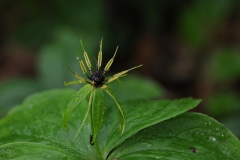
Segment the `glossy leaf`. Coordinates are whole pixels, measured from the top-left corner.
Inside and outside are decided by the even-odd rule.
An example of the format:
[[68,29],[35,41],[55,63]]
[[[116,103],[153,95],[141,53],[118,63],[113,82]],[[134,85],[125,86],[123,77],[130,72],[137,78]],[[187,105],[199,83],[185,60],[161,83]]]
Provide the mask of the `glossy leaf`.
[[73,111],[80,105],[83,100],[85,100],[85,99],[92,89],[92,86],[88,84],[85,85],[85,86],[80,89],[79,90],[71,100],[68,104],[66,109],[63,115],[62,120],[64,127],[68,128],[68,123],[69,119],[71,116]]
[[240,151],[239,153],[240,145],[239,140],[224,126],[212,118],[202,114],[194,113],[185,113],[176,117],[160,123],[140,131],[135,135],[127,140],[121,145],[114,150],[109,159],[113,159],[115,158],[123,160],[140,159],[138,160],[147,159],[192,159],[196,160],[211,159],[240,159]]
[[16,107],[9,112],[7,116],[0,120],[0,157],[4,159],[19,159],[23,160],[28,159],[76,159],[91,160],[96,158],[94,149],[89,142],[89,137],[91,133],[89,118],[87,119],[78,137],[74,138],[77,132],[77,130],[87,110],[87,101],[84,99],[80,105],[71,116],[71,121],[69,121],[69,130],[62,127],[61,119],[64,111],[68,103],[76,93],[76,91],[66,89],[62,90],[56,90],[48,91],[32,95],[24,101],[22,105]]
[[[177,115],[195,106],[201,101],[188,98],[180,100],[165,100],[153,101],[135,100],[128,102],[122,103],[121,106],[126,115],[126,127],[124,132],[121,136],[121,130],[119,126],[118,110],[115,105],[110,105],[106,106],[104,118],[101,129],[98,134],[99,143],[103,159],[133,159],[131,155],[135,156],[139,159],[149,159],[158,157],[159,151],[162,156],[178,156],[174,159],[197,159],[196,155],[203,159],[209,159],[209,155],[218,157],[215,159],[239,159],[239,140],[225,127],[209,117],[202,115],[189,113],[178,116]],[[9,112],[7,116],[0,120],[0,157],[3,159],[18,159],[22,160],[29,159],[57,159],[61,160],[66,159],[97,160],[96,148],[90,144],[91,131],[90,118],[87,118],[78,136],[74,139],[78,128],[82,121],[88,109],[88,103],[84,99],[78,108],[72,114],[69,124],[69,131],[62,127],[61,119],[64,111],[68,103],[77,92],[65,89],[63,90],[53,90],[35,94],[26,99],[21,105],[16,107]],[[173,152],[179,149],[179,152]]]
[[102,125],[104,113],[104,97],[102,89],[95,89],[93,95],[92,114],[91,112],[92,116],[93,127],[92,125],[93,131],[93,139],[94,141],[97,136],[97,134]]
[[0,154],[0,159],[4,158],[4,160],[15,159],[19,160],[36,159],[48,160],[52,159],[56,159],[60,160],[65,159],[77,160],[81,159],[81,156],[76,154],[75,155],[63,148],[63,149],[56,147],[39,143],[27,142],[17,142],[15,143],[9,143],[5,145],[0,146],[1,153]]
[[[195,107],[199,104],[201,100],[197,100],[189,98],[177,100],[170,100],[148,101],[141,100],[135,101],[129,101],[131,102],[121,104],[125,114],[126,125],[125,130],[121,137],[121,131],[118,126],[119,126],[119,122],[117,118],[116,111],[108,112],[106,111],[105,117],[106,121],[104,121],[103,129],[104,133],[102,135],[99,139],[100,146],[105,157],[107,157],[107,154],[113,149],[123,142],[128,138],[132,136],[139,131],[145,128],[176,116],[189,110]],[[110,108],[113,109],[115,108]]]

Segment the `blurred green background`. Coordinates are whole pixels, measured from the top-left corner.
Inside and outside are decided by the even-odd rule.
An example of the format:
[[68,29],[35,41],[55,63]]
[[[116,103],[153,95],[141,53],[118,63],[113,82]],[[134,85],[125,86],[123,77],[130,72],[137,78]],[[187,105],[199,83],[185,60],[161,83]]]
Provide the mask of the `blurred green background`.
[[[240,137],[240,36],[240,0],[168,0],[136,1],[113,1],[109,0],[97,1],[90,0],[86,1],[74,0],[70,1],[10,0],[1,0],[0,6],[0,117],[4,116],[10,108],[21,103],[24,98],[33,93],[48,89],[64,88],[63,81],[76,80],[66,67],[69,66],[81,75],[81,71],[75,55],[76,50],[80,55],[82,51],[79,40],[82,39],[86,50],[92,59],[98,55],[100,38],[104,37],[103,44],[103,65],[111,58],[117,45],[119,45],[117,56],[109,74],[118,72],[143,63],[144,66],[134,71],[129,78],[123,78],[121,83],[125,91],[119,87],[115,90],[118,94],[121,101],[127,100],[126,96],[122,96],[126,91],[128,98],[136,98],[151,97],[151,99],[191,97],[204,99],[203,101],[194,111],[204,113],[215,118],[226,125],[234,134]],[[79,89],[82,85],[73,85],[72,88]],[[118,83],[112,85],[118,87]]]

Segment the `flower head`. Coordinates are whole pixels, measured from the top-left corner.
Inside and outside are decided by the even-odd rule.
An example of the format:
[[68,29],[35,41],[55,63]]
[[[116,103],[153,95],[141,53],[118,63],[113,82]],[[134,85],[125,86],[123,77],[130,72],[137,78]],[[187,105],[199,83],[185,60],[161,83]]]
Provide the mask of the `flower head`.
[[[116,80],[121,77],[126,76],[126,73],[129,71],[142,66],[142,65],[137,66],[127,70],[122,71],[107,78],[105,78],[105,74],[110,68],[115,58],[118,47],[117,47],[115,52],[112,58],[108,62],[103,70],[100,70],[102,62],[102,39],[100,45],[100,49],[96,63],[96,68],[94,71],[90,61],[88,55],[83,46],[82,41],[80,41],[83,49],[83,54],[85,61],[85,65],[78,55],[77,58],[79,61],[82,72],[86,75],[86,79],[80,76],[76,73],[69,67],[69,69],[74,75],[78,80],[68,82],[64,82],[64,86],[81,83],[88,83],[82,87],[68,104],[67,108],[63,115],[63,125],[67,128],[68,121],[72,113],[87,96],[90,95],[89,98],[88,109],[86,114],[80,126],[76,135],[77,136],[81,129],[90,111],[91,117],[92,140],[92,144],[96,140],[97,134],[101,126],[103,119],[104,111],[103,90],[114,100],[120,112],[121,117],[120,120],[121,129],[121,133],[123,133],[125,126],[124,112],[123,111],[115,96],[107,85],[109,83]],[[89,69],[87,71],[86,65]]]
[[79,83],[87,83],[95,87],[96,88],[105,88],[107,87],[105,84],[109,83],[121,77],[126,76],[126,73],[129,71],[142,66],[142,65],[137,66],[132,68],[118,73],[113,75],[112,77],[105,78],[105,74],[110,68],[113,62],[118,49],[118,46],[113,56],[108,62],[105,67],[104,70],[100,70],[102,62],[102,39],[100,45],[100,50],[98,55],[98,59],[96,65],[96,70],[92,70],[91,66],[92,66],[90,61],[88,55],[83,46],[82,41],[80,41],[84,52],[83,54],[84,56],[85,62],[88,68],[88,72],[85,65],[83,61],[77,55],[77,58],[79,61],[81,68],[83,72],[87,77],[89,79],[85,79],[73,71],[72,71],[70,67],[68,67],[71,72],[78,78],[78,80],[67,82],[69,83],[64,82],[65,86],[66,86]]

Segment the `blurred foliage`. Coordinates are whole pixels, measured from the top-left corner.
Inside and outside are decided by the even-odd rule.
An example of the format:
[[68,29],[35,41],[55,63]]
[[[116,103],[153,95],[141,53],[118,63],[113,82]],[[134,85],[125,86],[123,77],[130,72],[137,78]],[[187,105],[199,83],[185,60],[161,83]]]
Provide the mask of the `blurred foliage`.
[[212,70],[212,78],[217,82],[227,82],[237,79],[235,78],[240,78],[240,51],[236,49],[230,48],[232,49],[223,49],[213,55],[214,57],[212,60],[211,68]]
[[182,34],[188,41],[190,43],[194,46],[198,48],[209,43],[210,38],[211,34],[213,31],[213,27],[222,20],[228,11],[230,6],[233,1],[229,0],[219,0],[216,4],[216,0],[199,0],[193,2],[193,5],[185,10],[180,17],[179,21],[180,25],[180,31]]
[[[5,5],[11,9],[18,11],[22,11],[23,13],[19,15],[14,15],[18,23],[14,31],[11,35],[11,38],[16,39],[28,45],[35,46],[39,46],[47,43],[54,38],[55,31],[59,28],[67,26],[69,29],[81,32],[76,35],[81,35],[82,38],[86,39],[90,37],[100,38],[104,32],[104,21],[102,21],[103,17],[103,10],[102,3],[93,0],[85,1],[80,2],[76,0],[71,1],[71,3],[64,1],[37,1],[25,0],[23,1],[4,1],[3,6]],[[94,17],[94,19],[89,19],[90,17]],[[2,10],[7,10],[6,8]]]
[[216,117],[222,116],[226,114],[234,113],[235,112],[239,112],[240,110],[240,106],[239,108],[240,101],[237,95],[231,92],[225,92],[223,93],[217,93],[215,94],[209,99],[208,106],[206,109],[208,113],[209,114],[214,115]]
[[[39,81],[42,85],[44,87],[46,87],[46,89],[51,88],[59,88],[63,87],[63,81],[67,81],[70,80],[70,75],[71,75],[67,68],[68,64],[69,65],[75,70],[75,69],[79,70],[80,66],[77,62],[75,52],[76,52],[74,47],[78,47],[79,49],[80,43],[79,38],[73,33],[67,30],[61,29],[63,30],[57,31],[62,34],[57,34],[56,33],[57,37],[55,41],[44,46],[40,51],[40,53],[38,59]],[[74,64],[75,66],[71,65]],[[82,49],[81,52],[82,54]]]
[[237,83],[239,83],[240,77],[240,53],[239,49],[233,48],[222,49],[214,53],[210,62],[210,74],[209,76],[211,80],[216,86],[216,88],[206,101],[206,113],[217,118],[228,127],[230,128],[233,133],[240,137],[240,128],[236,126],[238,126],[240,118],[237,118],[240,113],[239,87],[238,87]]
[[38,85],[37,84],[34,80],[28,79],[17,79],[5,83],[1,85],[0,86],[0,117],[1,117],[12,107],[18,104],[20,104],[25,97],[38,91],[39,89]]

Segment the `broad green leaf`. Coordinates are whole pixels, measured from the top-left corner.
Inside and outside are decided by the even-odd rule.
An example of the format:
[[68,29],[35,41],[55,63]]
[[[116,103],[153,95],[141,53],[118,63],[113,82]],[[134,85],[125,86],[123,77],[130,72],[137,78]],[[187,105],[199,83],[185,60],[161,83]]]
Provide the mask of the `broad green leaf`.
[[90,92],[92,90],[92,86],[88,84],[87,84],[80,89],[79,90],[68,104],[66,109],[63,115],[62,120],[64,127],[68,128],[68,123],[70,116],[71,118],[72,113],[81,103],[87,96]]
[[[69,131],[62,126],[62,115],[68,103],[76,93],[75,91],[67,89],[62,90],[52,90],[32,95],[24,101],[22,105],[16,107],[9,112],[7,116],[0,120],[0,157],[4,159],[51,159],[77,159],[90,160],[95,159],[95,151],[89,142],[91,131],[89,119],[87,119],[79,135],[74,139],[78,128],[87,110],[88,106],[87,101],[83,100],[79,107],[73,113],[69,122]],[[50,158],[46,158],[47,154]]]
[[0,159],[9,160],[9,159],[20,160],[31,160],[35,159],[40,160],[46,160],[59,159],[57,160],[65,159],[78,160],[82,158],[76,153],[74,154],[63,148],[60,148],[44,144],[39,143],[27,142],[16,142],[14,143],[10,143],[0,146]]
[[92,118],[93,126],[92,125],[93,131],[93,139],[94,141],[97,136],[97,134],[102,125],[104,113],[104,97],[102,89],[95,89],[94,92],[93,97],[92,112],[92,116],[91,114]]
[[[190,151],[190,158],[183,157],[183,159],[191,159],[191,155],[199,154],[201,159],[204,155],[199,152],[207,153],[221,157],[220,153],[215,149],[220,148],[223,154],[229,155],[226,159],[232,156],[239,160],[239,142],[225,127],[209,117],[197,114],[183,114],[175,118],[175,116],[195,106],[201,101],[188,98],[180,100],[162,100],[153,102],[149,101],[137,100],[132,101],[121,104],[126,115],[126,129],[121,137],[121,130],[119,126],[118,109],[115,105],[111,106],[106,106],[105,114],[103,123],[98,135],[98,139],[100,143],[100,147],[103,152],[102,159],[113,159],[118,156],[121,159],[132,159],[131,154],[138,156],[139,152],[143,153],[143,159],[147,154],[147,159],[151,158],[150,154],[154,156],[158,153],[161,148],[165,149],[160,156],[168,156],[167,147],[170,147],[170,151],[179,149],[181,154],[170,153],[170,156],[178,156],[185,155],[180,151]],[[74,90],[53,90],[35,94],[26,99],[23,104],[16,107],[9,112],[7,116],[0,121],[0,157],[3,159],[18,159],[22,160],[29,159],[67,159],[96,160],[97,158],[94,146],[90,145],[90,138],[91,130],[89,118],[87,118],[78,136],[74,139],[78,128],[82,121],[88,109],[87,101],[83,100],[79,107],[73,113],[69,122],[69,130],[62,127],[61,119],[64,111],[68,103],[76,93]],[[212,147],[205,149],[205,145]],[[140,145],[142,149],[136,153],[139,148]],[[141,136],[144,143],[141,143]],[[175,159],[182,159],[181,157]]]
[[104,124],[100,131],[101,137],[99,136],[100,147],[102,150],[103,155],[106,159],[108,153],[113,149],[130,137],[139,131],[145,128],[176,116],[189,110],[195,107],[199,104],[201,100],[197,100],[189,98],[177,100],[168,100],[148,101],[140,100],[136,101],[131,101],[126,103],[122,103],[121,105],[125,114],[125,129],[121,137],[121,131],[119,127],[119,121],[116,114],[116,109],[113,107],[109,108],[105,111]]
[[202,114],[194,113],[185,113],[176,117],[162,122],[155,125],[142,130],[127,140],[114,150],[108,159],[112,159],[116,158],[122,160],[127,160],[138,159],[142,160],[149,159],[187,159],[191,160],[216,159],[236,159],[234,160],[240,159],[240,151],[239,153],[240,145],[239,140],[224,126],[212,118]]

